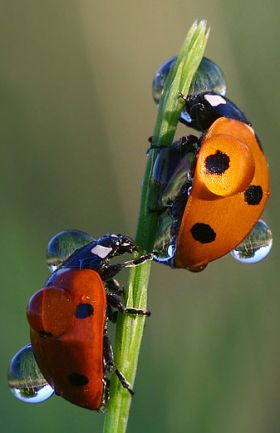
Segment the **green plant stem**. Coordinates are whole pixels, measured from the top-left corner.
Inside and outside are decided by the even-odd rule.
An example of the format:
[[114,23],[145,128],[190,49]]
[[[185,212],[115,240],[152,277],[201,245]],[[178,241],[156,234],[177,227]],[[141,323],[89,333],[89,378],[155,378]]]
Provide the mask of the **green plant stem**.
[[[153,145],[168,146],[172,144],[184,102],[182,98],[179,97],[180,93],[187,95],[191,82],[203,56],[209,33],[206,29],[206,21],[194,22],[188,33],[177,60],[169,74],[161,100],[153,137]],[[135,379],[139,354],[145,321],[145,316],[119,315],[116,330],[115,353],[115,363],[117,367],[124,375],[132,387]],[[136,239],[141,254],[152,251],[158,220],[157,212],[150,212],[150,209],[154,208],[157,203],[157,192],[151,179],[153,167],[158,151],[157,149],[150,149],[143,184],[140,211]],[[131,395],[122,386],[116,376],[112,375],[110,390],[110,397],[105,418],[103,433],[125,433],[131,404]],[[151,266],[151,262],[147,262],[130,270],[128,281],[127,306],[147,310],[147,291]]]

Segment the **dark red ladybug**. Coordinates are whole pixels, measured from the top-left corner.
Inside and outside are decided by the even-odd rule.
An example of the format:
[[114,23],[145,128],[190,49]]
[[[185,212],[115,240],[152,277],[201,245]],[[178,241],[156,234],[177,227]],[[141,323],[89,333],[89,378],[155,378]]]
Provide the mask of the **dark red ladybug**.
[[114,309],[131,314],[149,315],[149,312],[125,307],[122,300],[122,291],[114,277],[121,269],[134,266],[152,259],[152,254],[144,255],[135,260],[126,261],[120,264],[110,264],[110,259],[121,254],[137,251],[137,246],[131,238],[121,235],[109,234],[89,243],[73,253],[62,264],[50,277],[43,288],[34,294],[28,304],[27,315],[31,330],[31,342],[33,351],[38,364],[45,378],[58,395],[75,404],[89,409],[96,410],[102,409],[105,399],[108,372],[115,372],[122,384],[129,392],[133,392],[129,384],[114,363],[113,354],[107,333],[107,324],[108,318],[112,318]]

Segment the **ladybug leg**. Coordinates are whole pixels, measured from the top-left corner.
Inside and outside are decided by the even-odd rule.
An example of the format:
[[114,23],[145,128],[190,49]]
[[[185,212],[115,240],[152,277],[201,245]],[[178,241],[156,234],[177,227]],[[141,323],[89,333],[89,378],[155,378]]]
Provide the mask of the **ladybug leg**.
[[106,288],[107,288],[109,292],[115,293],[119,295],[123,295],[124,293],[124,289],[120,286],[119,282],[115,279],[111,279],[106,281]]
[[134,267],[149,261],[153,260],[154,256],[153,253],[146,253],[148,254],[144,254],[136,259],[124,262],[125,263],[121,264],[122,268],[125,268]]
[[104,337],[104,356],[105,366],[107,371],[110,372],[114,371],[115,366],[114,363],[114,359],[113,350],[111,345],[110,340],[107,334],[105,334]]
[[110,372],[115,372],[123,387],[127,389],[130,394],[133,396],[134,392],[129,383],[121,372],[117,369],[115,365],[114,360],[113,350],[109,339],[107,335],[105,335],[104,338],[104,358],[106,366],[106,369]]
[[[107,293],[110,293],[118,295],[123,296],[124,292],[123,288],[121,288],[117,280],[116,279],[112,279],[105,282],[106,285]],[[108,317],[111,322],[116,323],[118,314],[118,311],[114,311],[114,306],[109,303],[111,302],[108,302],[108,296],[107,299],[107,313]]]
[[188,98],[188,97],[181,92],[179,92],[178,97],[184,100],[185,104],[187,102]]
[[120,312],[129,314],[140,315],[150,316],[150,311],[141,310],[141,309],[130,308],[126,308],[123,302],[122,296],[124,292],[117,281],[118,280],[112,279],[106,282],[107,294],[107,302],[108,306],[107,307],[108,317],[111,322],[116,322],[118,312],[113,310],[115,307]]
[[172,150],[173,149],[178,152],[179,149],[181,153],[192,152],[196,152],[197,150],[195,146],[194,146],[197,142],[198,144],[199,139],[197,136],[190,134],[191,135],[181,137],[180,139],[174,142],[171,146],[159,145],[154,144],[149,139],[150,145],[150,146],[146,152],[148,155],[151,149],[157,149],[160,151]]
[[118,315],[118,311],[114,311],[111,305],[108,304],[107,307],[107,316],[110,321],[110,322],[115,323],[116,323]]
[[124,388],[128,390],[128,392],[132,395],[134,395],[134,392],[129,383],[121,372],[120,372],[116,367],[114,371],[121,383]]
[[149,316],[151,315],[150,311],[139,309],[127,307],[126,308],[121,297],[116,293],[112,292],[108,292],[107,295],[107,301],[109,305],[110,306],[117,309],[119,311],[126,314]]
[[155,190],[155,198],[154,203],[150,206],[149,211],[158,213],[159,215],[166,211],[172,210],[173,205],[176,200],[181,197],[181,189],[185,186],[189,188],[192,184],[192,179],[193,171],[196,159],[195,158],[198,148],[198,138],[193,135],[183,136],[169,147],[162,148],[158,153],[155,162],[152,175],[152,180]]
[[149,261],[153,260],[154,256],[154,254],[153,253],[149,253],[141,256],[136,259],[127,261],[123,263],[112,265],[105,265],[99,272],[103,280],[107,283],[107,281],[112,279],[115,275],[125,268],[134,267]]
[[110,384],[110,379],[108,378],[106,378],[105,381],[104,397],[104,403],[106,404],[108,402],[110,394],[109,392]]

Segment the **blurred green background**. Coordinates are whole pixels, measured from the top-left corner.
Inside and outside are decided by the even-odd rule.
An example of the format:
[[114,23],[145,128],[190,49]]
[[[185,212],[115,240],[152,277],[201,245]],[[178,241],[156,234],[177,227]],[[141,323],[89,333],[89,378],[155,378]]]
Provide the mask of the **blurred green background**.
[[206,54],[223,68],[228,83],[228,96],[242,108],[255,126],[270,162],[273,194],[264,217],[274,231],[274,247],[268,259],[257,265],[245,266],[226,257],[212,264],[201,274],[170,270],[159,265],[153,265],[149,296],[149,307],[153,313],[146,326],[128,432],[163,433],[278,433],[280,429],[279,401],[280,397],[279,288],[277,269],[279,257],[277,222],[280,206],[278,193],[280,156],[279,143],[279,21],[280,5],[278,0],[194,1],[172,0],[143,1],[37,0],[0,0],[0,68],[1,212],[1,287],[0,432],[21,433],[102,432],[103,415],[77,408],[57,397],[37,406],[21,403],[12,396],[6,382],[7,367],[13,354],[29,341],[25,312],[26,303],[32,293],[41,287],[48,274],[44,254],[48,239],[63,228],[77,228],[90,232],[95,237],[111,232],[135,233],[141,181],[144,171],[148,136],[152,134],[156,111],[151,96],[151,81],[156,68],[179,49],[189,27],[196,18],[206,18],[212,27]]

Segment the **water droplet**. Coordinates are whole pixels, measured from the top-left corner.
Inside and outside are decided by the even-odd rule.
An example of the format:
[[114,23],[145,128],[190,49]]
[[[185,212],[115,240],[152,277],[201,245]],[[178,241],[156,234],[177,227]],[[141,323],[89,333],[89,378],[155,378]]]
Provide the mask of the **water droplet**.
[[46,256],[47,260],[47,264],[52,272],[56,270],[64,261],[72,255],[75,251],[93,241],[95,239],[90,235],[82,231],[78,230],[65,230],[55,235],[49,242]]
[[[213,62],[204,56],[191,84],[189,91],[189,95],[193,95],[204,92],[211,91],[215,92],[225,97],[226,91],[226,85],[224,77],[219,67]],[[158,104],[162,95],[164,86],[170,70],[177,58],[176,56],[171,58],[160,67],[156,73],[153,80],[152,87],[152,93],[154,101]],[[188,116],[187,112],[182,115]]]
[[159,104],[159,102],[163,92],[163,88],[170,70],[177,58],[177,56],[174,56],[168,60],[163,64],[160,67],[157,71],[153,79],[152,88],[152,95],[154,100],[156,104]]
[[205,92],[212,91],[220,95],[225,96],[226,94],[226,84],[225,79],[221,70],[214,62],[204,56],[191,84],[190,89],[188,93],[190,95],[194,95]]
[[36,362],[32,349],[31,344],[28,344],[15,354],[10,364],[8,372],[8,381],[11,392],[21,401],[29,403],[40,403],[48,399],[54,394],[54,390],[46,381],[41,372]]
[[266,258],[270,251],[272,247],[273,240],[271,231],[267,225],[263,220],[259,220],[258,222],[251,231],[248,236],[244,239],[242,243],[238,245],[235,249],[231,251],[231,255],[237,260],[243,263],[249,264],[253,264],[258,262]]

